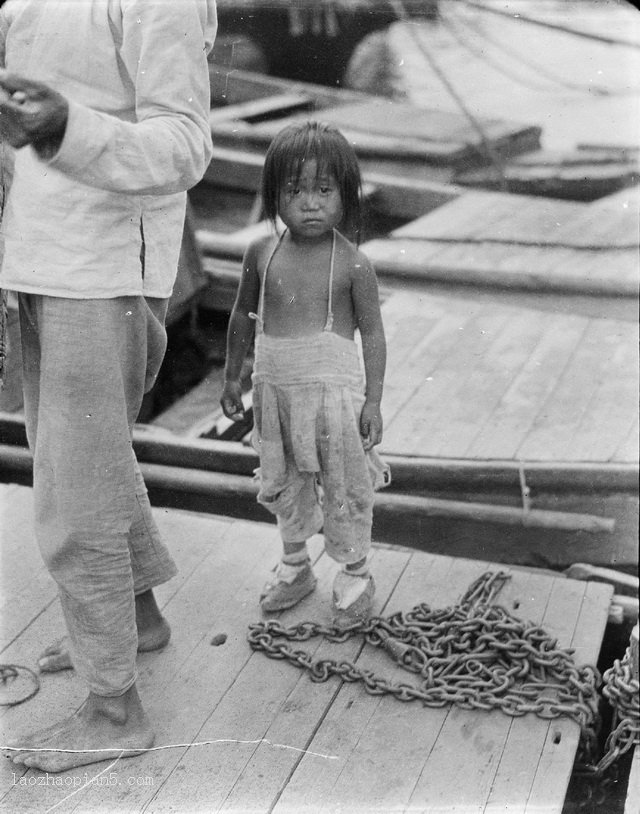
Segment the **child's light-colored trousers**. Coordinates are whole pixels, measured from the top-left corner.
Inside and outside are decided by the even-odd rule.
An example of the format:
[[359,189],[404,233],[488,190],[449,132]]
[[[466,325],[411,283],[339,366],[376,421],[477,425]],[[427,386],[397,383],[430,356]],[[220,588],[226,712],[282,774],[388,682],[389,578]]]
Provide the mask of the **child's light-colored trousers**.
[[156,379],[166,348],[165,317],[168,301],[134,296],[111,299],[73,299],[27,294],[19,294],[26,429],[34,461],[33,476],[36,537],[44,560],[57,585],[68,631],[74,667],[95,694],[115,697],[127,691],[136,681],[137,634],[134,596],[173,577],[177,570],[153,519],[146,488],[131,446],[131,432],[144,395]]

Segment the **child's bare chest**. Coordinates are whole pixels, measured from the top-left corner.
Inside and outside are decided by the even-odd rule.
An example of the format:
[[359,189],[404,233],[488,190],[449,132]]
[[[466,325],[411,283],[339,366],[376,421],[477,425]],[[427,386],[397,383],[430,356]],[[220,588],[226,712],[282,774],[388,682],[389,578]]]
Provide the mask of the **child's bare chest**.
[[265,294],[272,306],[291,305],[297,303],[300,307],[304,306],[311,307],[315,306],[321,311],[326,311],[329,295],[329,273],[311,273],[303,268],[293,268],[289,266],[279,266],[271,269],[265,282],[266,286]]
[[[264,281],[265,289],[265,327],[267,332],[279,335],[312,333],[324,329],[330,305],[332,310],[343,310],[345,301],[350,301],[348,294],[348,277],[344,268],[339,264],[335,263],[333,279],[331,279],[329,263],[318,265],[299,264],[284,262],[274,262],[269,270]],[[329,289],[331,281],[331,293]]]

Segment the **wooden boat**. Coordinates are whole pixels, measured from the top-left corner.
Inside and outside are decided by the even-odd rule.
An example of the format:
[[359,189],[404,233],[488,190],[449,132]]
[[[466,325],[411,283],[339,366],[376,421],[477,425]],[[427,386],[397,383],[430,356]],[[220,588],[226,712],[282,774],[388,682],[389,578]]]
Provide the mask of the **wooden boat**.
[[518,194],[537,195],[573,200],[592,201],[637,184],[640,178],[640,150],[635,147],[619,147],[603,145],[578,145],[576,149],[561,151],[538,150],[510,159],[502,165],[499,172],[492,168],[483,168],[459,175],[455,182],[466,186],[488,189],[501,189]]
[[[318,82],[335,87],[343,82],[352,54],[362,39],[387,27],[398,18],[391,3],[374,0],[270,0],[219,0],[217,4],[219,27],[214,54],[216,60],[231,67],[258,68],[269,74],[296,80]],[[438,13],[438,0],[410,0],[404,4],[408,16],[423,19],[435,19]]]
[[490,164],[489,152],[504,159],[539,148],[540,127],[497,119],[478,120],[482,133],[461,114],[419,107],[386,98],[349,90],[326,87],[308,82],[296,82],[246,71],[232,70],[216,64],[210,64],[212,107],[210,121],[216,151],[207,176],[216,184],[235,182],[224,173],[224,165],[230,160],[237,173],[239,165],[247,164],[244,174],[234,183],[242,187],[251,180],[254,184],[266,148],[277,131],[290,122],[302,118],[320,118],[338,126],[356,149],[365,179],[373,172],[398,177],[451,183],[457,174]]
[[306,117],[322,118],[339,126],[356,147],[365,178],[371,174],[402,178],[425,180],[483,189],[572,200],[592,201],[637,184],[640,176],[640,152],[636,146],[625,147],[602,144],[579,144],[572,150],[547,150],[540,147],[541,128],[535,125],[481,118],[469,120],[462,114],[426,108],[360,92],[226,68],[214,63],[211,67],[212,101],[211,125],[217,150],[208,175],[218,184],[222,178],[229,182],[224,164],[246,164],[238,184],[253,183],[268,143],[278,130],[290,121]]

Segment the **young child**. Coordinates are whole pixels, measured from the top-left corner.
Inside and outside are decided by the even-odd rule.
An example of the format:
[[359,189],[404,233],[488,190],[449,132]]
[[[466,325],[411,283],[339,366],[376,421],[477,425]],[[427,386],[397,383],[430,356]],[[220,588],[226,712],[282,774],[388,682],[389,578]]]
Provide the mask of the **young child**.
[[[375,274],[369,261],[345,235],[359,237],[361,213],[360,175],[355,152],[336,128],[316,122],[289,125],[277,135],[268,149],[263,170],[262,189],[264,210],[276,229],[278,217],[286,228],[280,233],[257,239],[246,250],[240,285],[228,328],[225,385],[221,401],[226,416],[239,420],[242,416],[240,370],[256,329],[253,381],[254,443],[260,458],[258,501],[276,515],[285,551],[272,580],[267,583],[260,598],[263,611],[272,612],[291,607],[313,590],[316,584],[305,541],[322,529],[327,553],[342,566],[335,579],[333,589],[334,622],[341,626],[366,619],[370,613],[375,583],[368,569],[374,490],[388,481],[388,469],[373,449],[382,439],[381,401],[386,358],[386,347]],[[353,332],[360,331],[364,369],[363,377]]]

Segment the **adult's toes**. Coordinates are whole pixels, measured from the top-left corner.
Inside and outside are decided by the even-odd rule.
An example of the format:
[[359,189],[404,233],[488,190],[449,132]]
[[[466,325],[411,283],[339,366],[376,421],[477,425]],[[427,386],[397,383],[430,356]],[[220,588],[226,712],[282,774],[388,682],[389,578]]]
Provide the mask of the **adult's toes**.
[[39,658],[38,663],[39,670],[42,672],[55,672],[74,668],[68,650],[63,650],[56,653],[47,654],[47,651]]

